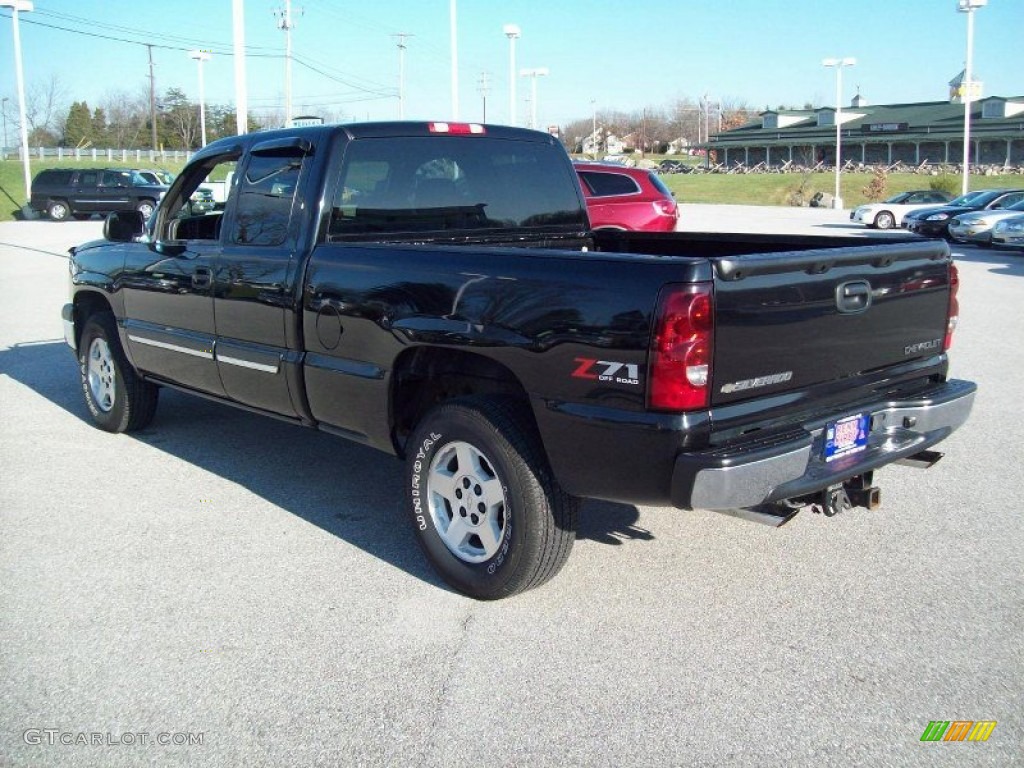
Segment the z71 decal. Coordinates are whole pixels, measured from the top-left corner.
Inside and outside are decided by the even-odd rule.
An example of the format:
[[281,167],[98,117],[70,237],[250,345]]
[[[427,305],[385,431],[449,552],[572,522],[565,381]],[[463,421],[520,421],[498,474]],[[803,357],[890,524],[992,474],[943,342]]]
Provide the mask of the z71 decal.
[[629,364],[618,362],[576,357],[574,361],[579,364],[572,374],[573,377],[604,382],[611,382],[639,386],[639,366],[635,364]]

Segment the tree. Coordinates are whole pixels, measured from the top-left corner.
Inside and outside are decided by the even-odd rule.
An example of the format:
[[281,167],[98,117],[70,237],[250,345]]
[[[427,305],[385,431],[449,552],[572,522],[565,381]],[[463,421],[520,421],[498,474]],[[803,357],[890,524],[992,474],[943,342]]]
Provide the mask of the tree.
[[52,75],[48,80],[35,82],[27,88],[25,106],[29,145],[34,146],[53,145],[57,143],[63,127],[60,115],[64,112],[66,100],[66,90],[56,75]]
[[107,141],[113,148],[139,148],[149,144],[139,142],[148,124],[148,90],[140,89],[135,95],[125,91],[110,91],[105,94],[102,104],[107,123]]
[[91,122],[91,134],[94,144],[98,145],[106,143],[107,139],[107,129],[105,112],[102,108],[98,107],[93,111]]
[[92,119],[90,110],[87,103],[75,101],[71,105],[64,123],[63,134],[63,142],[66,147],[83,147],[91,143],[92,137]]
[[173,148],[184,149],[192,149],[198,145],[199,133],[199,124],[198,105],[192,103],[181,88],[172,87],[167,90],[159,105],[160,115],[158,130],[162,143],[165,142]]

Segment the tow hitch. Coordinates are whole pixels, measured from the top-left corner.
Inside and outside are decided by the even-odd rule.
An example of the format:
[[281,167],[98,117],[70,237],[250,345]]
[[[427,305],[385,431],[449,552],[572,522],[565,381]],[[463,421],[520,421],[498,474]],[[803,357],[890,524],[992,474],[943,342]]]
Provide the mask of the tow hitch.
[[823,514],[827,517],[833,517],[839,513],[855,507],[860,507],[872,510],[878,508],[881,502],[880,488],[872,485],[873,473],[868,472],[841,483],[832,485],[818,493],[788,500],[784,503],[790,507],[811,506],[814,512]]

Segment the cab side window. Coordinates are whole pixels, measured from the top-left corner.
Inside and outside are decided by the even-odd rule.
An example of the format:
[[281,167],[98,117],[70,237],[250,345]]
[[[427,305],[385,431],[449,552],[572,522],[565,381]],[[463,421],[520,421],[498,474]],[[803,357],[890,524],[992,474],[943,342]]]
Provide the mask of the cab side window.
[[304,164],[304,154],[293,147],[269,152],[253,154],[238,185],[238,202],[230,241],[237,244],[275,246],[284,242],[287,237]]

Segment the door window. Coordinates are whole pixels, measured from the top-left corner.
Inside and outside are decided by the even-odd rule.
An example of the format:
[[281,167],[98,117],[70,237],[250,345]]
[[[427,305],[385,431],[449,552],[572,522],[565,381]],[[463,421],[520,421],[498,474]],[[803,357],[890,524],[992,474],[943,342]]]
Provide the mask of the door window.
[[274,246],[282,244],[287,236],[303,165],[303,155],[293,148],[280,152],[261,153],[252,155],[238,189],[238,202],[231,239],[235,244]]

